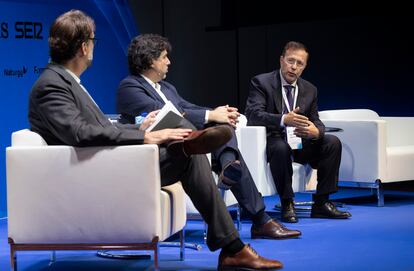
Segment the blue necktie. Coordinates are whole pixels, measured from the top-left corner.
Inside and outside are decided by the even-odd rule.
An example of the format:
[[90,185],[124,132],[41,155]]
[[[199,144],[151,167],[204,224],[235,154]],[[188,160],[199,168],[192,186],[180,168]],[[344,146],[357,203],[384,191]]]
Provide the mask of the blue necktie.
[[291,85],[285,85],[284,87],[286,91],[286,95],[289,106],[289,111],[286,107],[285,110],[287,112],[283,112],[286,113],[290,111],[293,110],[293,98],[292,91],[294,87]]

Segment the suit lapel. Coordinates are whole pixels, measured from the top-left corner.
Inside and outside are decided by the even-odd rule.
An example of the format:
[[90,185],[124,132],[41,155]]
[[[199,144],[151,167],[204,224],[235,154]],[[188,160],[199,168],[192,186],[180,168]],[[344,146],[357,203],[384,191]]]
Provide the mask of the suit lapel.
[[148,95],[154,99],[164,103],[164,101],[151,85],[141,76],[135,76],[136,80],[143,86],[147,94]]
[[300,78],[299,78],[297,82],[298,88],[298,94],[296,103],[296,107],[300,107],[300,112],[304,112],[303,110],[305,109],[304,98],[305,93],[303,84]]
[[102,126],[107,126],[109,121],[93,99],[77,82],[65,69],[60,66],[56,65],[50,65],[49,68],[53,70],[62,76],[65,81],[71,86],[70,90],[74,96],[81,102],[81,106],[85,106],[94,112],[95,118]]
[[273,96],[273,98],[277,111],[277,112],[282,113],[282,104],[281,85],[280,81],[281,83],[279,71],[278,69],[275,73],[271,82],[271,89],[276,90],[272,92]]

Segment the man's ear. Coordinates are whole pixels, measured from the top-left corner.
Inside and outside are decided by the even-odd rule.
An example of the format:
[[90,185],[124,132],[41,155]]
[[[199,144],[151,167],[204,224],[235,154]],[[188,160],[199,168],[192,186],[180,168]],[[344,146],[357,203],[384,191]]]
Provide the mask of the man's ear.
[[88,46],[86,42],[82,42],[80,50],[82,54],[82,56],[87,55]]

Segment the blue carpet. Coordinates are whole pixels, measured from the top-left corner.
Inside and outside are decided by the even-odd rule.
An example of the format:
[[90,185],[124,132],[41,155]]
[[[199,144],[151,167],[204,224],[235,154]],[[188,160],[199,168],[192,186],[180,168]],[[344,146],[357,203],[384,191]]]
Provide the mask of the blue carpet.
[[[263,256],[277,259],[283,262],[285,266],[284,270],[315,270],[319,271],[362,270],[385,270],[414,271],[414,192],[385,191],[385,207],[376,207],[375,199],[369,196],[367,190],[343,189],[333,196],[336,201],[342,202],[353,215],[351,219],[343,220],[309,219],[309,213],[301,213],[299,223],[287,226],[301,230],[303,234],[302,238],[289,240],[250,240],[250,222],[245,220],[240,234],[243,240],[249,243]],[[18,252],[18,271],[53,270],[65,271],[74,270],[80,271],[93,270],[109,271],[116,270],[152,270],[152,260],[118,260],[96,257],[94,251],[73,251],[69,252],[57,252],[57,261],[49,267],[50,252]],[[180,263],[178,248],[161,248],[160,266],[162,270],[216,270],[218,251],[211,253],[202,241],[203,225],[201,221],[189,221],[187,227],[186,241],[199,243],[203,246],[202,251],[186,250],[186,260]],[[7,220],[3,218],[0,222],[0,270],[10,270],[9,257],[9,248],[7,242]],[[266,207],[273,217],[279,215],[272,207],[279,201],[277,197],[265,197]],[[296,196],[296,200],[311,200],[311,194],[301,193]]]

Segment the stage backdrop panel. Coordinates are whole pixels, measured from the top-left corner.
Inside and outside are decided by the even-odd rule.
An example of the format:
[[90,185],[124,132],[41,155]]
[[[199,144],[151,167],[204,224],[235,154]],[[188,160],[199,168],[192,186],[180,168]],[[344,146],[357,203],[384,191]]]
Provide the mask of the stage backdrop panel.
[[94,18],[97,28],[95,35],[99,40],[94,52],[94,60],[91,68],[84,73],[81,78],[83,84],[88,90],[105,113],[115,113],[115,94],[119,81],[128,74],[126,53],[129,42],[137,33],[134,20],[131,14],[127,0],[85,0],[81,1],[65,0],[25,0],[0,0],[0,101],[1,132],[0,137],[1,150],[0,155],[0,217],[6,216],[6,185],[5,162],[5,148],[10,145],[10,136],[13,131],[30,127],[27,119],[28,109],[28,96],[32,85],[49,61],[48,46],[47,40],[50,26],[57,16],[72,9],[80,9]]

